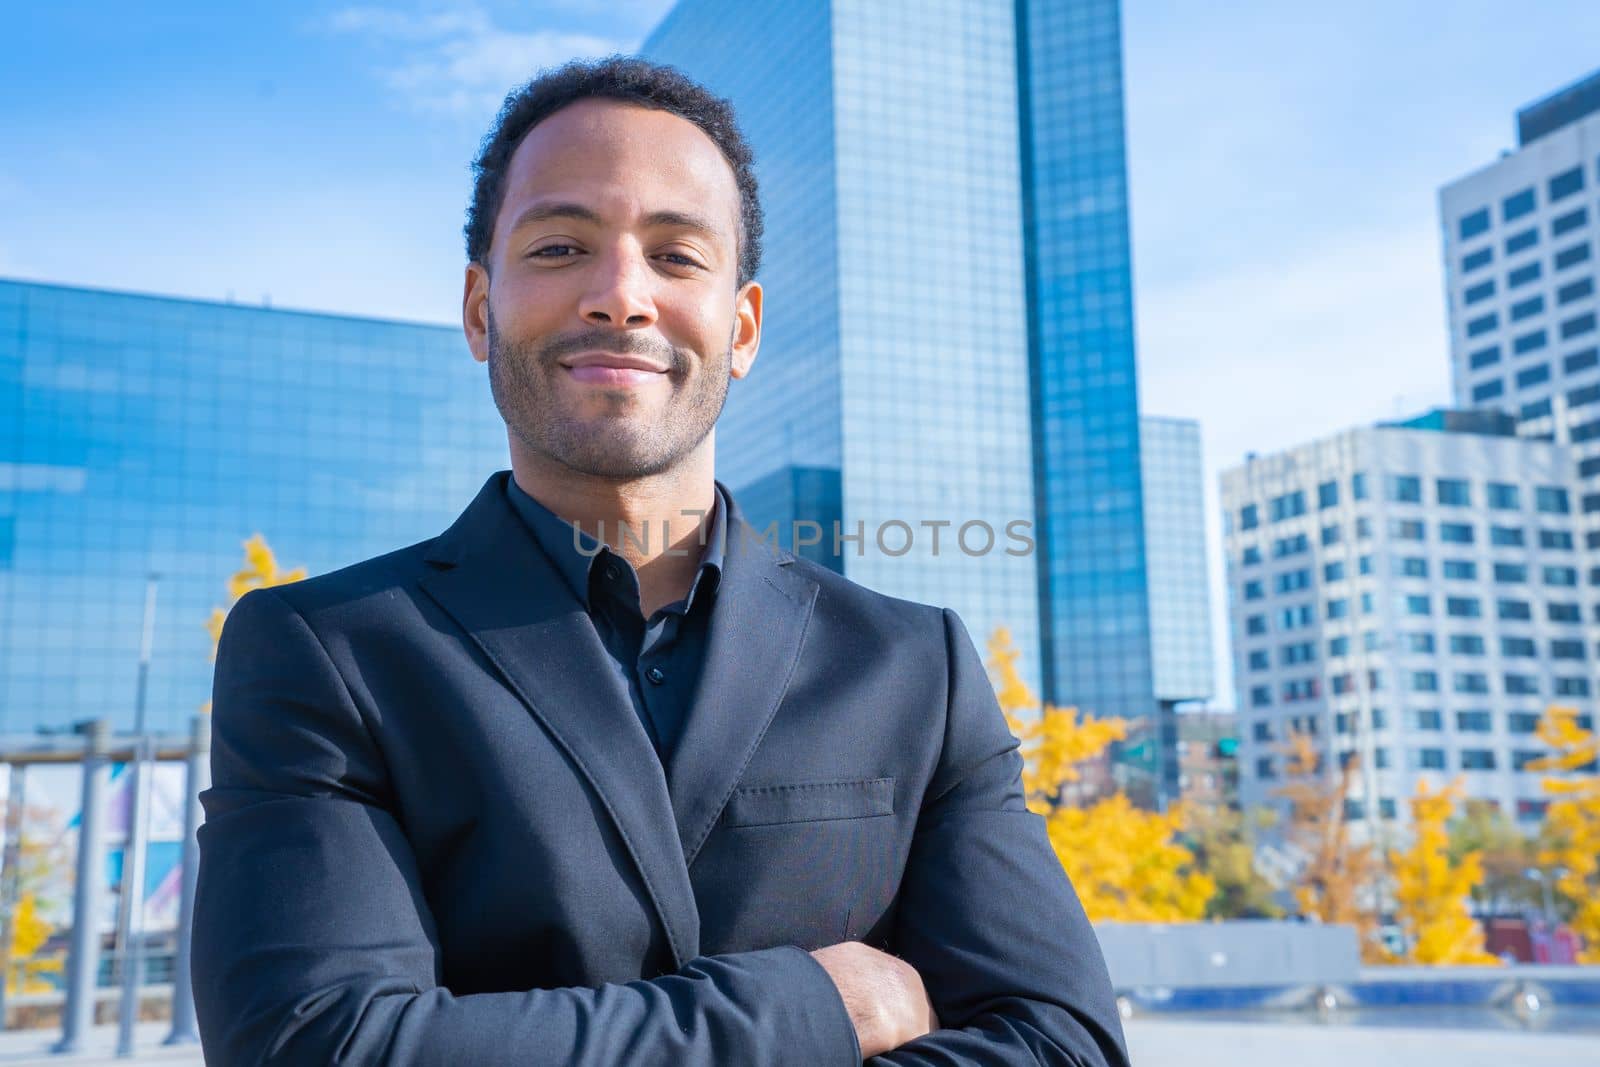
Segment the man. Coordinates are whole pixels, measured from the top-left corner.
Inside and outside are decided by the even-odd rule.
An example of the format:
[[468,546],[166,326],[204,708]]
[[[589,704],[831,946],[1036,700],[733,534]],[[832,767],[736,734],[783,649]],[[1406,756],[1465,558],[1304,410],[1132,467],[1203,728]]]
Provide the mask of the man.
[[760,540],[713,473],[714,427],[731,381],[749,374],[759,347],[763,294],[755,279],[762,223],[749,154],[727,105],[668,68],[618,59],[563,67],[510,97],[481,153],[467,230],[464,330],[507,425],[512,459],[442,536],[313,580],[250,593],[231,612],[220,642],[214,693],[213,787],[206,791],[192,969],[207,1062],[222,1065],[754,1065],[1126,1063],[1119,1023],[1099,948],[1020,786],[1021,761],[969,634],[953,612],[884,597]]

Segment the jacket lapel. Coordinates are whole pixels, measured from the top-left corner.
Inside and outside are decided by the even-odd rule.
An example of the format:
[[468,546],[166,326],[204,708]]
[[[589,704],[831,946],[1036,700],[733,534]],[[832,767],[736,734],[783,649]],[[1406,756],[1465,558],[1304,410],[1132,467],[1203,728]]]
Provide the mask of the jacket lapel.
[[[699,954],[699,916],[688,874],[672,802],[659,759],[585,612],[530,533],[520,523],[505,496],[507,471],[493,474],[466,511],[432,546],[427,559],[441,569],[423,578],[422,587],[454,618],[504,676],[506,683],[557,741],[595,790],[617,827],[663,925],[678,968]],[[698,757],[690,760],[690,778],[698,784],[710,777]],[[712,637],[712,650],[729,642]]]
[[729,491],[722,487],[729,509],[723,571],[711,617],[701,674],[677,744],[669,758],[666,776],[685,868],[692,865],[766,731],[784,695],[798,658],[817,594],[817,583],[790,568],[795,557],[765,542],[747,522]]

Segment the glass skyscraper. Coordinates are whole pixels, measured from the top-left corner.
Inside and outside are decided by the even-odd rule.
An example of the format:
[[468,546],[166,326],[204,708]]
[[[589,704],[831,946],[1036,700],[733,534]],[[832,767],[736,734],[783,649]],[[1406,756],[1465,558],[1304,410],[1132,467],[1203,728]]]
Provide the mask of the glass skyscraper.
[[[809,519],[864,541],[801,548],[871,588],[956,609],[980,645],[995,626],[1008,626],[1022,655],[1020,668],[1048,700],[1102,714],[1149,716],[1155,709],[1144,544],[1123,129],[1119,8],[1115,0],[952,0],[935,5],[856,0],[681,0],[645,42],[642,55],[677,67],[732,101],[754,149],[767,219],[764,346],[750,378],[734,384],[718,434],[718,472],[760,522]],[[985,553],[983,527],[997,531],[995,546]],[[1028,544],[1005,536],[1011,523],[1026,533]]]
[[483,366],[473,361],[458,329],[0,280],[0,732],[23,733],[105,715],[121,730],[132,726],[148,575],[158,574],[146,722],[152,729],[180,731],[211,694],[209,612],[227,604],[227,579],[243,565],[242,542],[259,532],[286,568],[321,573],[438,534],[466,506],[489,472],[509,466],[503,424],[493,406]]

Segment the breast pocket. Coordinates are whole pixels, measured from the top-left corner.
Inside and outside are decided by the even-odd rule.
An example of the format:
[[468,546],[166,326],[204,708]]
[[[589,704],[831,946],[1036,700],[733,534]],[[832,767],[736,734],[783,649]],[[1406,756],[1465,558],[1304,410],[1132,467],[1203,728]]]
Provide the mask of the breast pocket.
[[868,779],[822,781],[750,786],[738,788],[725,808],[724,823],[729,826],[757,826],[871,818],[892,815],[894,811],[894,777]]

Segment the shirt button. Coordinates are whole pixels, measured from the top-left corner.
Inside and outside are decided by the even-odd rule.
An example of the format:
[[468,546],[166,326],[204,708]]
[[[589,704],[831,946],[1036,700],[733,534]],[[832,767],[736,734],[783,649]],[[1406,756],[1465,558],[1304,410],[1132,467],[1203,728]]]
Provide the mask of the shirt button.
[[651,683],[659,685],[665,680],[665,672],[659,667],[651,667],[646,671],[646,676]]

